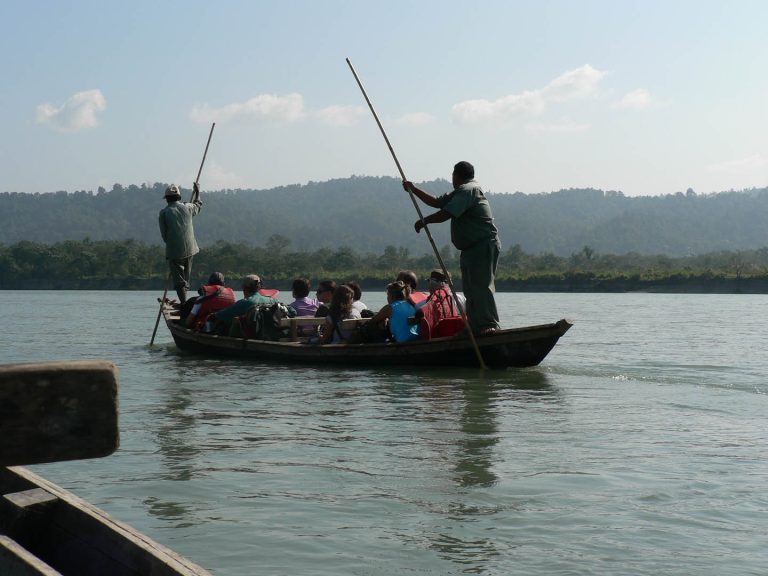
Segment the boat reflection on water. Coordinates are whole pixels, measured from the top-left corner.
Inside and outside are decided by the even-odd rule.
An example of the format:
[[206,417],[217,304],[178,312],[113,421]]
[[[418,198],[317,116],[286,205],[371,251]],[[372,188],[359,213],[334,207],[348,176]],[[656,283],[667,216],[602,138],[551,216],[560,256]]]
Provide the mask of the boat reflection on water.
[[[562,404],[558,389],[551,384],[550,379],[541,369],[534,369],[489,373],[468,370],[422,379],[419,384],[434,398],[442,397],[444,401],[436,403],[442,410],[451,405],[455,413],[442,415],[440,420],[443,424],[454,415],[457,426],[453,431],[443,430],[443,436],[451,432],[455,442],[438,441],[433,447],[441,454],[435,456],[435,465],[453,461],[450,471],[453,487],[441,485],[439,489],[453,493],[442,498],[449,501],[440,507],[429,504],[427,511],[434,520],[423,528],[423,537],[442,558],[459,565],[463,572],[484,572],[495,557],[506,553],[506,546],[496,533],[489,534],[495,518],[507,518],[520,511],[517,503],[488,505],[485,495],[498,484],[511,480],[505,477],[504,462],[516,455],[504,452],[514,441],[514,432],[508,425],[511,404],[514,410],[536,410],[535,404],[547,404],[543,412]],[[452,396],[454,401],[444,400]]]

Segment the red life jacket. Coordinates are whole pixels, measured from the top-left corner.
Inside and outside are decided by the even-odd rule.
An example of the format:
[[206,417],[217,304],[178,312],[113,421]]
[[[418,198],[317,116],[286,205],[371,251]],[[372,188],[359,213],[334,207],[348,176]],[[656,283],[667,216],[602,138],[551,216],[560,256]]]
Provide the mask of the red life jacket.
[[222,309],[230,306],[236,302],[235,295],[232,289],[227,287],[216,285],[204,285],[201,289],[202,294],[197,298],[200,303],[200,307],[195,318],[195,323],[193,330],[198,331],[202,330],[208,315]]
[[424,305],[416,311],[416,316],[419,321],[419,330],[421,338],[427,340],[440,337],[452,336],[464,329],[464,322],[457,309],[454,298],[446,288],[439,288],[431,294]]
[[415,308],[429,297],[429,293],[422,292],[418,291],[413,291],[407,299]]

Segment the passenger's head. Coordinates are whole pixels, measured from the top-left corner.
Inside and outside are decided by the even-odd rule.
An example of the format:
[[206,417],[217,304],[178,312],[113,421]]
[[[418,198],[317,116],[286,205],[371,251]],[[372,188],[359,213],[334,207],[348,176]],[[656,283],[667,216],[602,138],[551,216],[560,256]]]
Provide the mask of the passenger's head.
[[432,270],[428,279],[428,287],[430,294],[436,290],[445,286],[448,282],[450,276],[446,277],[442,270],[438,269]]
[[410,289],[408,285],[401,281],[396,281],[387,285],[386,289],[387,293],[388,302],[392,302],[407,299],[410,294]]
[[475,173],[473,165],[465,161],[459,161],[454,167],[452,178],[454,186],[458,186],[473,179]]
[[224,286],[225,282],[225,276],[220,272],[213,272],[209,277],[208,281],[208,285],[213,285]]
[[418,284],[418,280],[417,276],[413,271],[407,270],[401,270],[397,276],[396,281],[400,281],[409,286],[410,286],[411,290],[416,291]]
[[331,280],[324,280],[319,282],[316,294],[318,300],[326,304],[330,302],[332,298],[334,292],[337,286],[335,281]]
[[353,292],[353,299],[356,301],[360,300],[362,294],[361,289],[359,285],[356,281],[350,281],[343,284],[350,288]]
[[245,277],[243,281],[242,289],[246,297],[250,296],[258,292],[261,287],[262,283],[260,277],[257,275],[253,274]]
[[349,312],[352,308],[353,298],[354,295],[352,289],[346,285],[339,285],[333,292],[329,308],[329,312],[331,316],[337,319]]
[[298,278],[293,281],[292,288],[292,293],[294,298],[303,298],[309,296],[310,287],[310,283],[308,279],[304,278]]
[[169,203],[177,201],[181,199],[181,195],[180,190],[177,185],[173,184],[166,188],[164,196],[167,202]]

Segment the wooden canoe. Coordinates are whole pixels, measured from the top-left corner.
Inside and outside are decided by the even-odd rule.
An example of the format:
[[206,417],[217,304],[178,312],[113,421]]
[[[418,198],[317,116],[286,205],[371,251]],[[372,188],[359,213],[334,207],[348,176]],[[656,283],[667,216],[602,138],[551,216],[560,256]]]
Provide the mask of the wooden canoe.
[[211,576],[207,571],[159,544],[125,524],[110,517],[107,513],[22,467],[2,467],[0,474],[0,574],[24,575],[123,576]]
[[[169,306],[164,306],[163,313],[166,324],[178,348],[194,354],[221,355],[285,363],[335,364],[366,366],[385,365],[434,366],[454,366],[477,367],[478,361],[470,339],[465,336],[399,343],[313,345],[296,341],[270,341],[218,336],[191,331],[178,322],[178,311]],[[538,365],[573,324],[563,318],[556,323],[500,330],[492,334],[478,337],[477,342],[486,365],[491,368],[528,367]]]
[[79,360],[0,366],[0,575],[19,576],[37,575],[52,576],[141,576],[208,575],[206,571],[127,526],[109,517],[106,513],[54,484],[17,465],[101,457],[111,454],[119,445],[118,420],[118,372],[114,363],[103,361]]

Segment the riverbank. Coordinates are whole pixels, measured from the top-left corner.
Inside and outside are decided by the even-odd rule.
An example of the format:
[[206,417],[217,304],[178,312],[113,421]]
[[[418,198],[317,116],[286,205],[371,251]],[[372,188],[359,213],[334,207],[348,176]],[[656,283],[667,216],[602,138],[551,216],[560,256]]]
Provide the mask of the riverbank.
[[[675,276],[664,278],[646,279],[635,277],[600,278],[585,276],[551,276],[520,278],[499,278],[496,284],[497,292],[560,293],[624,293],[637,292],[660,293],[723,294],[759,294],[768,293],[768,276],[750,277],[703,277],[697,276],[685,277]],[[17,281],[0,281],[0,290],[146,290],[162,292],[165,288],[161,278],[146,278],[126,277],[122,278],[43,279]],[[363,278],[358,280],[364,291],[382,291],[388,280],[384,278]],[[271,282],[265,277],[265,284],[284,293],[291,293],[291,282],[286,280]],[[455,285],[457,290],[462,291],[460,279]],[[238,288],[237,282],[228,282],[232,286]]]
[[624,277],[604,279],[560,279],[534,278],[522,280],[509,279],[497,281],[497,292],[531,292],[616,293],[641,292],[654,293],[738,294],[757,294],[768,293],[768,277],[732,278],[673,277],[658,279],[624,278]]

